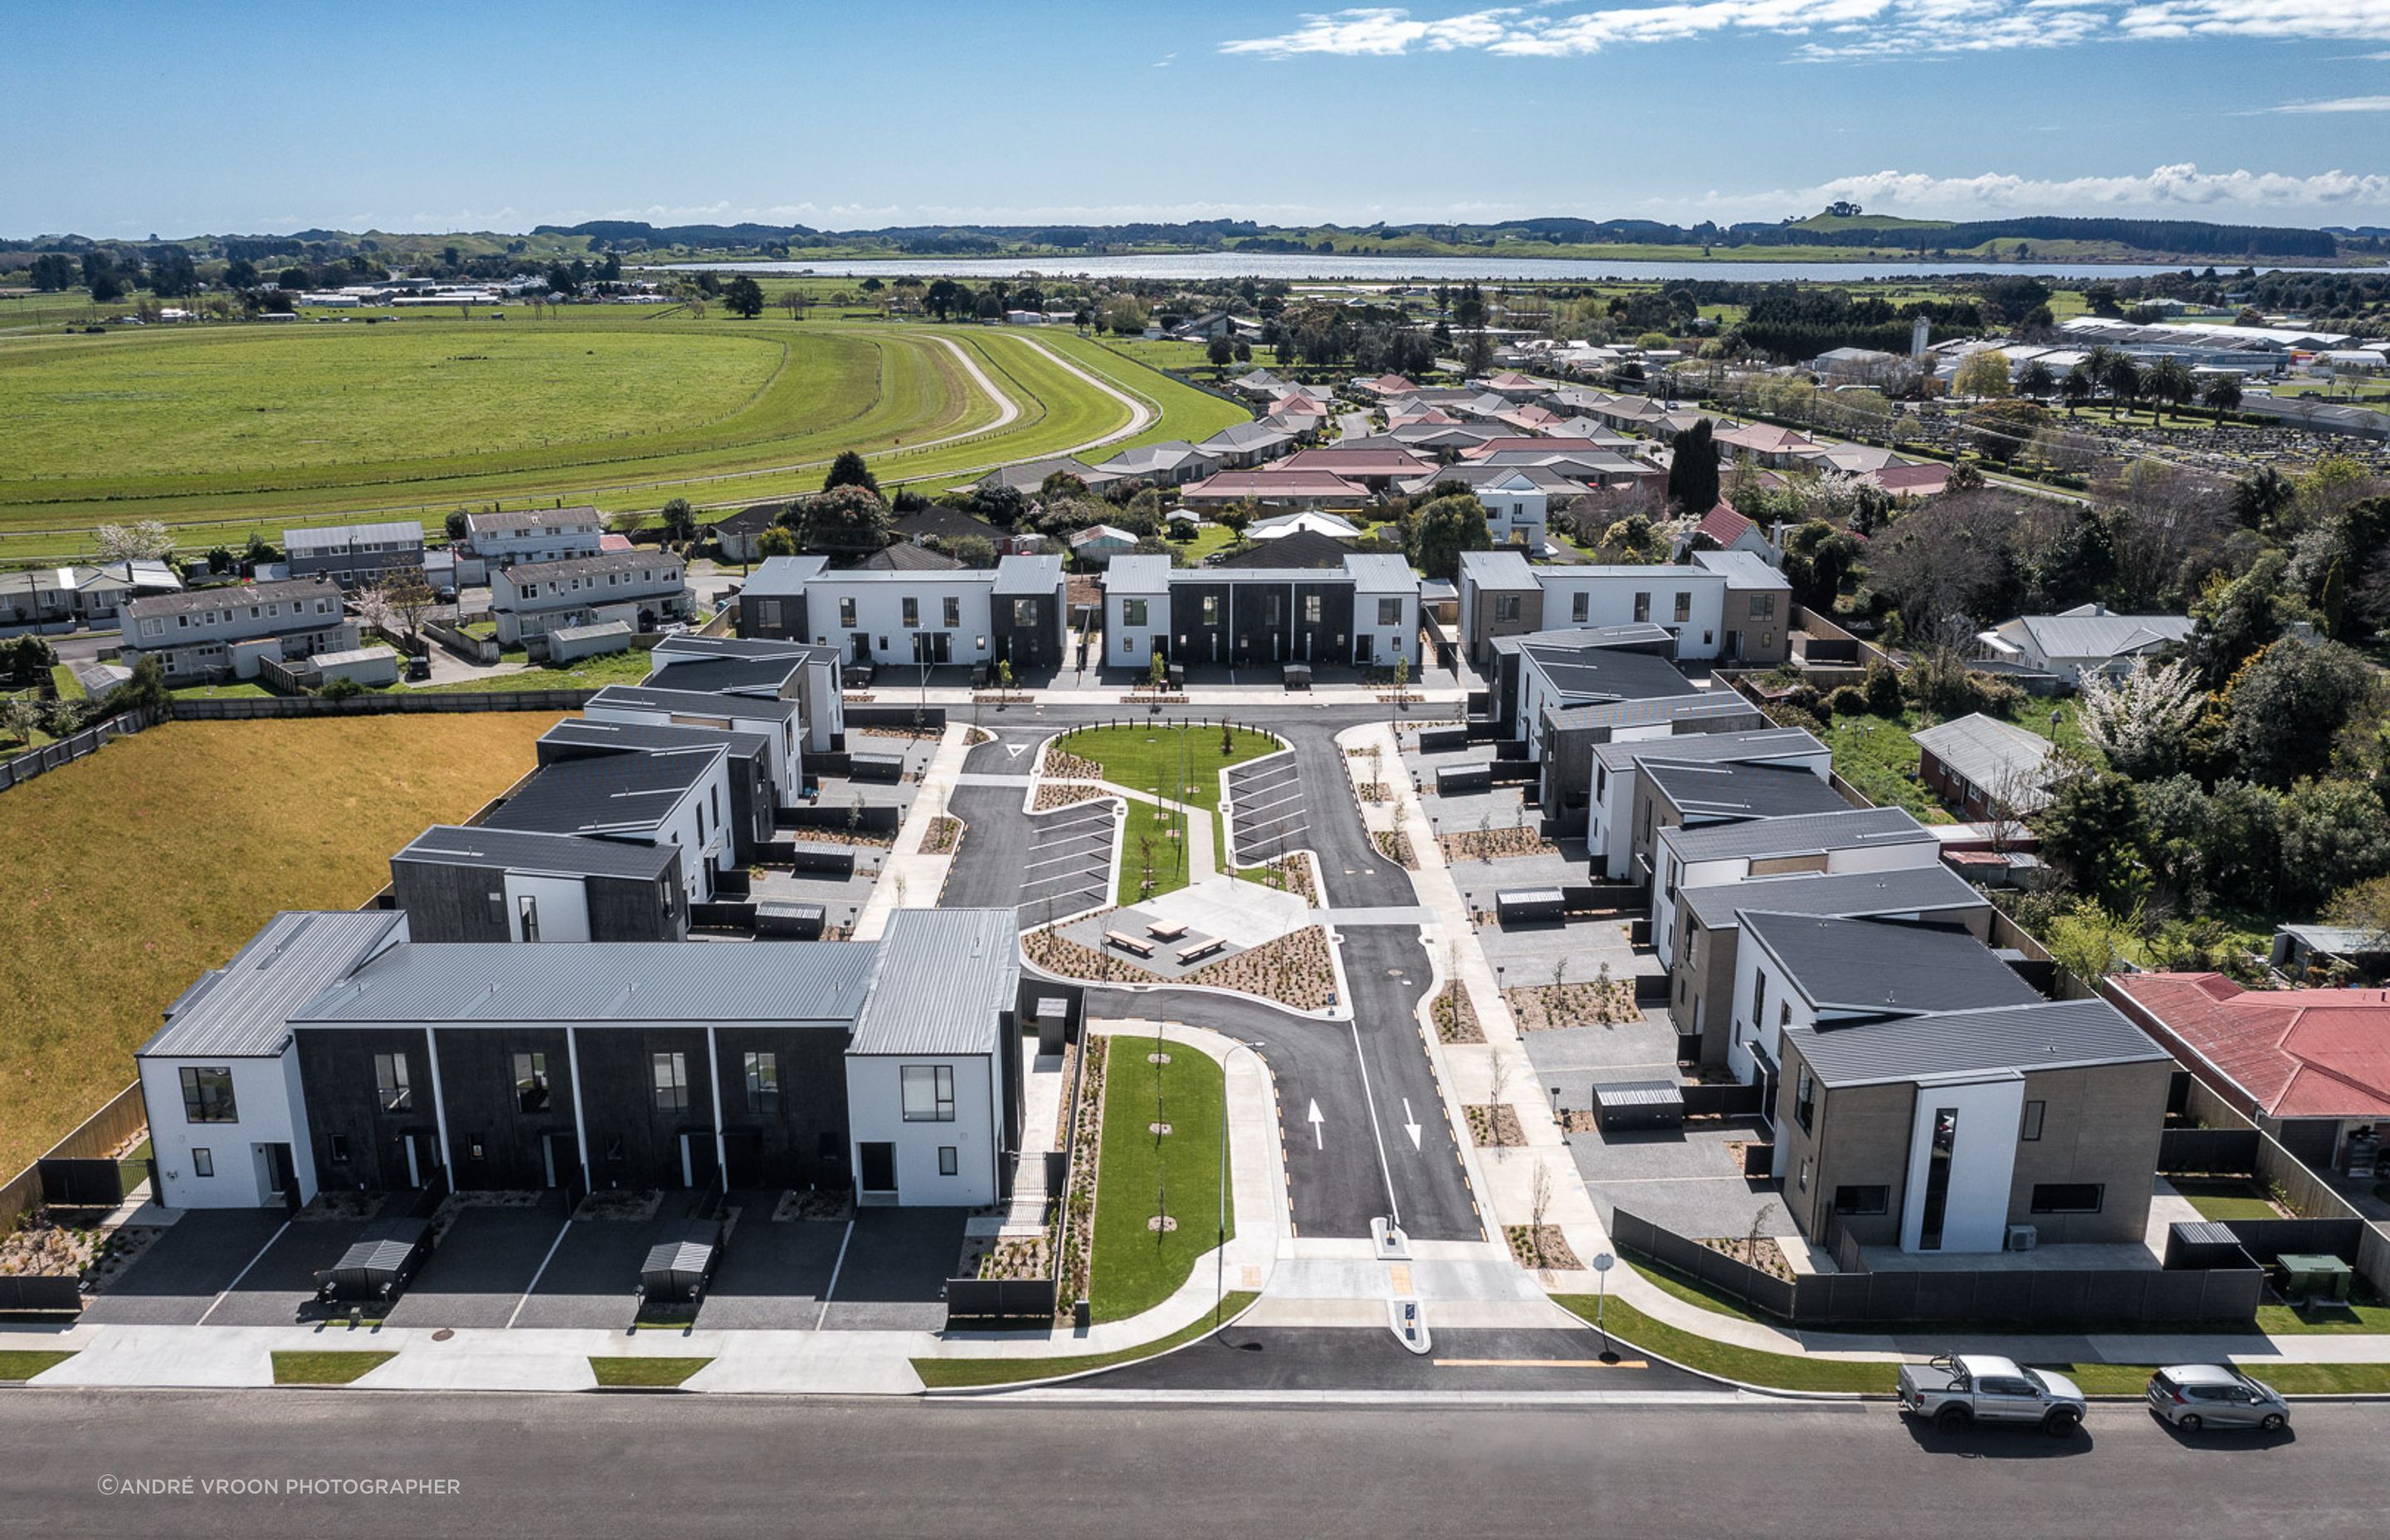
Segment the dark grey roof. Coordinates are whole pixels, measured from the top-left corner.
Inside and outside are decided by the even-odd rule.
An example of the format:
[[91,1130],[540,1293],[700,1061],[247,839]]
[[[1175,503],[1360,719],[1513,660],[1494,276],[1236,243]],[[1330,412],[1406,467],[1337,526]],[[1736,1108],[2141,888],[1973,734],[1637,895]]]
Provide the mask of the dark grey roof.
[[644,879],[659,879],[670,872],[678,848],[520,829],[433,825],[392,857],[392,862],[414,862],[539,873]]
[[933,536],[949,538],[975,535],[992,540],[1003,538],[1005,532],[992,522],[963,511],[934,504],[894,518],[892,528],[905,539],[916,541]]
[[636,835],[652,830],[725,759],[725,750],[713,744],[561,763],[540,767],[484,819],[482,827],[562,834]]
[[1586,728],[1639,726],[1680,721],[1704,719],[1726,720],[1758,727],[1767,723],[1766,716],[1747,700],[1731,691],[1717,690],[1633,699],[1600,701],[1544,710],[1543,718],[1548,729],[1562,731]]
[[1251,568],[1266,565],[1279,569],[1292,567],[1341,571],[1349,550],[1345,542],[1312,530],[1298,530],[1280,537],[1226,554],[1207,565],[1216,568]]
[[1572,701],[1637,700],[1697,695],[1703,692],[1666,659],[1638,651],[1624,651],[1600,647],[1536,646],[1522,649],[1522,657],[1544,675],[1548,687]]
[[772,740],[765,734],[732,729],[567,718],[541,736],[540,745],[557,744],[628,752],[676,748],[703,743],[719,744],[736,758],[767,757]]
[[965,563],[944,554],[924,546],[900,541],[866,556],[840,571],[953,571],[964,569]]
[[473,534],[527,533],[551,528],[593,529],[600,524],[600,515],[595,506],[585,506],[520,513],[472,513],[468,515],[469,531]]
[[1947,866],[1940,865],[1871,872],[1790,874],[1684,890],[1682,899],[1703,928],[1715,931],[1739,926],[1738,910],[1751,908],[1778,913],[1846,916],[1921,913],[1989,907],[1989,900]]
[[1638,762],[1697,763],[1759,762],[1799,755],[1828,753],[1827,746],[1802,728],[1767,727],[1742,731],[1678,734],[1665,738],[1614,740],[1595,746],[1595,758],[1616,770]]
[[805,665],[802,657],[763,658],[668,658],[642,682],[646,687],[700,693],[732,692],[777,696]]
[[856,1054],[971,1055],[995,1052],[998,1013],[1012,1007],[1018,982],[1018,917],[1012,908],[901,909],[894,911],[882,939],[867,1000],[859,1016],[848,1051]]
[[700,718],[742,719],[794,723],[801,710],[797,701],[774,698],[712,694],[697,691],[645,686],[609,686],[600,689],[584,711],[612,706]]
[[1798,1027],[1788,1029],[1785,1036],[1821,1083],[1839,1086],[2014,1072],[2029,1072],[2114,1064],[2168,1061],[2169,1056],[2104,1000],[2087,999],[2027,1004],[2006,1007],[1897,1019],[1821,1031]]
[[404,915],[392,910],[283,913],[276,915],[223,969],[209,971],[169,1009],[163,1025],[138,1052],[145,1057],[275,1057],[286,1045],[288,1017],[356,966],[366,955],[403,932]]
[[2032,1003],[2042,996],[1975,936],[1962,928],[1918,921],[1773,913],[1746,904],[1741,911],[1743,930],[1780,960],[1794,986],[1824,1014],[1842,1013],[1913,1015]]
[[330,598],[334,605],[328,617],[315,618],[318,625],[337,622],[342,612],[339,585],[318,578],[300,578],[258,584],[219,585],[135,598],[127,604],[127,612],[138,619],[202,612],[211,610],[228,610],[274,603],[294,603],[317,598]]
[[667,943],[528,945],[416,943],[392,948],[290,1015],[293,1022],[629,1022],[849,1023],[861,1007],[879,946],[867,942],[718,945]]
[[1530,648],[1586,649],[1662,648],[1672,653],[1676,646],[1675,635],[1655,622],[1631,622],[1624,625],[1564,627],[1491,638],[1488,645],[1497,654]]
[[1801,767],[1736,763],[1692,764],[1646,761],[1643,767],[1660,794],[1681,813],[1684,824],[1692,824],[1834,811],[1850,805],[1819,776]]
[[665,636],[655,645],[651,654],[662,667],[665,662],[720,658],[762,659],[786,659],[835,664],[842,661],[839,649],[785,638],[748,638],[705,635],[687,633]]
[[1662,831],[1660,837],[1686,862],[1747,858],[1847,849],[1935,843],[1934,837],[1905,811],[1892,808],[1870,808],[1775,818],[1696,829],[1672,828]]

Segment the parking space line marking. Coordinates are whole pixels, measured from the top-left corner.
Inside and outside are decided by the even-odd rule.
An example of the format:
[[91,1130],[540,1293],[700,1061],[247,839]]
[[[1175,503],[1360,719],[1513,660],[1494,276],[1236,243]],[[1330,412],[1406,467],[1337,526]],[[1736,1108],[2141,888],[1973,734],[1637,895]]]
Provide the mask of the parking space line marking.
[[854,1221],[852,1215],[846,1224],[831,1275],[823,1293],[820,1311],[817,1315],[815,1329],[819,1332],[834,1296],[835,1289],[852,1235]]
[[196,1324],[204,1325],[207,1319],[230,1293],[236,1290],[240,1283],[289,1228],[292,1222],[286,1218],[282,1225],[213,1300]]
[[509,1315],[507,1327],[511,1328],[538,1284],[570,1230],[572,1221],[569,1214],[531,1280]]

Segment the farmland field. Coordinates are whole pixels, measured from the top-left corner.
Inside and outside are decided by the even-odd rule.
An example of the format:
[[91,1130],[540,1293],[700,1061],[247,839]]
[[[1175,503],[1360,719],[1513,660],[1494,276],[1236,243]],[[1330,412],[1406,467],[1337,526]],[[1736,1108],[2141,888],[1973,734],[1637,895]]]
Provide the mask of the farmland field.
[[1030,336],[1002,328],[867,322],[697,319],[683,315],[584,310],[500,323],[410,315],[388,325],[337,321],[115,331],[104,336],[23,333],[0,340],[0,392],[12,403],[12,431],[0,445],[0,567],[83,556],[96,523],[154,518],[173,526],[184,548],[239,543],[252,531],[276,539],[284,526],[366,518],[418,518],[434,530],[452,507],[593,502],[610,512],[652,510],[672,495],[719,507],[813,489],[839,450],[861,449],[885,481],[964,478],[1009,460],[1066,452],[1122,435],[1130,407],[1055,362],[1062,356],[1160,414],[1133,442],[1209,435],[1243,411],[1067,333]]
[[163,725],[8,792],[0,813],[0,869],[11,874],[10,902],[0,908],[0,999],[8,1003],[9,1030],[0,1036],[0,1174],[19,1169],[133,1079],[132,1051],[156,1029],[164,1009],[206,969],[223,964],[277,908],[353,908],[388,882],[387,856],[433,822],[465,819],[532,766],[533,739],[558,718],[541,712]]

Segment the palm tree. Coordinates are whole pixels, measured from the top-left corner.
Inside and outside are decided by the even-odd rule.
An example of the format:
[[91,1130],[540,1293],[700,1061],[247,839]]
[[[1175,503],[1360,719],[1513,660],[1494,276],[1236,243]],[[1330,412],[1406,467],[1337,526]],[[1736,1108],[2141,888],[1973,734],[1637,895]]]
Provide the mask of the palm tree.
[[2101,377],[2111,394],[2112,419],[2117,417],[2120,407],[2128,408],[2142,392],[2144,386],[2141,371],[2127,354],[2116,353],[2111,355]]
[[2093,394],[2096,382],[2086,361],[2073,367],[2061,383],[2061,391],[2066,401],[2070,416],[2074,415]]
[[2214,376],[2206,386],[2202,397],[2203,402],[2215,412],[2217,421],[2220,426],[2224,414],[2238,409],[2242,400],[2242,386],[2237,377],[2228,373]]
[[2197,387],[2188,366],[2179,358],[2165,357],[2154,362],[2143,378],[2143,387],[2155,403],[2160,416],[2169,404],[2178,409],[2193,398]]
[[2046,364],[2037,359],[2027,363],[2021,371],[2016,381],[2016,390],[2028,399],[2038,401],[2049,395],[2056,387],[2055,378]]

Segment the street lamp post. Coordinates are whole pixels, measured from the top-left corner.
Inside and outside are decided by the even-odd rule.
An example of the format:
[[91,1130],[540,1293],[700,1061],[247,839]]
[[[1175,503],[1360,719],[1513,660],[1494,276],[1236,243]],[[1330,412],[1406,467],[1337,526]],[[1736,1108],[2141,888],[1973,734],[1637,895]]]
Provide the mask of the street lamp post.
[[1215,1236],[1215,1299],[1214,1333],[1221,1329],[1225,1303],[1225,1218],[1228,1174],[1227,1166],[1228,1117],[1227,1069],[1234,1053],[1240,1049],[1253,1053],[1258,1066],[1261,1062],[1259,1050],[1266,1044],[1233,1041],[1222,1059],[1223,1095],[1218,1159],[1218,1207]]

